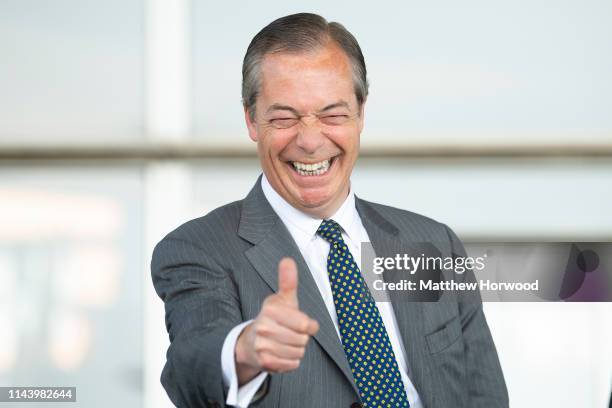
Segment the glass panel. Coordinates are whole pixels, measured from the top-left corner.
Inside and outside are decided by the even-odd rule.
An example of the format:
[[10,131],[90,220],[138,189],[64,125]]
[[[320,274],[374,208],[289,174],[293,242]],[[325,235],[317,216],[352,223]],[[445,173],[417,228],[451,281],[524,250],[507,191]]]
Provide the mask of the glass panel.
[[2,59],[0,71],[0,144],[38,145],[42,144],[108,142],[118,143],[142,138],[143,123],[143,5],[141,0],[76,1],[62,0],[46,3],[30,0],[5,0],[0,3],[0,52]]
[[352,178],[357,192],[364,198],[420,213],[446,223],[464,238],[502,239],[507,238],[547,238],[551,240],[594,239],[609,238],[612,230],[612,219],[610,215],[612,164],[609,160],[542,159],[506,160],[475,159],[471,160],[361,159]]
[[[466,4],[449,0],[434,2],[407,2],[396,0],[382,0],[374,7],[356,7],[352,2],[313,0],[306,8],[345,25],[359,40],[365,54],[371,85],[362,143],[366,146],[494,144],[595,144],[612,142],[612,116],[608,114],[612,99],[612,5],[609,1],[558,2],[550,0],[503,2],[473,1]],[[273,19],[294,12],[304,11],[304,7],[281,1],[248,3],[235,1],[194,2],[195,129],[198,137],[205,143],[220,146],[249,145],[240,105],[241,62],[249,42],[256,32]]]
[[203,215],[217,208],[230,202],[242,199],[247,195],[255,183],[261,171],[260,165],[258,159],[207,159],[207,160],[193,167],[194,175],[194,194],[193,198],[194,206],[194,213]]
[[142,286],[141,210],[142,190],[140,170],[133,168],[35,167],[29,168],[0,168],[0,317],[0,386],[76,386],[78,407],[136,407],[141,405],[142,361]]

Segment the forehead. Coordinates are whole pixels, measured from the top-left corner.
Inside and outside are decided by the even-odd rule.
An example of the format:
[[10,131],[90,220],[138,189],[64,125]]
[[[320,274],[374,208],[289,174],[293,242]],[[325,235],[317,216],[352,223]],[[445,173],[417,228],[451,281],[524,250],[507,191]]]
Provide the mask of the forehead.
[[262,63],[262,71],[272,71],[275,67],[281,66],[286,69],[295,69],[299,68],[308,69],[323,69],[343,71],[350,73],[350,61],[346,54],[336,43],[329,41],[323,46],[315,48],[313,50],[301,52],[283,52],[269,53],[264,56]]
[[325,46],[303,53],[280,53],[267,54],[264,58],[261,65],[261,82],[260,97],[269,103],[283,103],[295,105],[316,105],[316,103],[329,103],[330,99],[339,98],[349,101],[355,99],[352,73],[350,61],[345,52],[335,44],[330,42]]

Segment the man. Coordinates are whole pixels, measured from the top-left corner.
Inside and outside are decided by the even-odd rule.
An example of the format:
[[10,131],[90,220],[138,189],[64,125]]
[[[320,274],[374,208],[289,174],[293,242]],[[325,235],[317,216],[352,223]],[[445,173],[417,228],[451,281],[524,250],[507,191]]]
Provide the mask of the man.
[[245,199],[219,208],[174,230],[157,245],[153,254],[152,272],[155,289],[165,303],[167,327],[171,342],[161,380],[172,401],[179,407],[220,406],[295,407],[410,407],[414,408],[477,407],[508,407],[507,393],[497,355],[479,302],[402,302],[397,300],[373,302],[359,268],[362,242],[371,242],[377,255],[398,251],[414,242],[440,242],[442,254],[461,253],[461,244],[447,226],[413,213],[357,199],[350,187],[350,176],[358,155],[367,91],[366,66],[357,40],[339,23],[329,23],[317,15],[304,13],[283,17],[269,24],[253,38],[244,59],[242,92],[246,125],[251,139],[256,142],[263,173]]

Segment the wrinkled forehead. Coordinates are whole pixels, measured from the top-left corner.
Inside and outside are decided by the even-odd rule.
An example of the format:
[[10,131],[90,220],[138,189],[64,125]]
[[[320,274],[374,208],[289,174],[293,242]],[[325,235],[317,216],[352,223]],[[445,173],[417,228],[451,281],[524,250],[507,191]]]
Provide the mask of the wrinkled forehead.
[[261,65],[261,78],[260,97],[267,103],[298,104],[305,108],[316,108],[341,99],[347,101],[352,109],[356,109],[357,100],[355,94],[354,84],[350,61],[345,52],[335,45],[330,45],[310,51],[304,52],[282,52],[267,54],[264,58]]

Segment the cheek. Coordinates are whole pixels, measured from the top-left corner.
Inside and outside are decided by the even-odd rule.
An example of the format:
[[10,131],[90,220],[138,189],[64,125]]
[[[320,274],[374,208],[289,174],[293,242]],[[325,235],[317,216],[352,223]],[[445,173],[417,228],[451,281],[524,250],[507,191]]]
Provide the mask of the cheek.
[[351,154],[359,150],[359,133],[354,129],[345,129],[334,132],[330,132],[329,139],[346,153]]
[[260,133],[261,137],[259,139],[257,146],[260,159],[264,161],[269,163],[278,156],[278,151],[279,151],[277,146],[278,142],[274,135],[269,132],[264,133]]
[[271,132],[267,135],[266,139],[266,148],[265,148],[272,157],[276,158],[288,147],[292,140],[293,136],[292,132],[288,131],[284,131],[282,132]]

